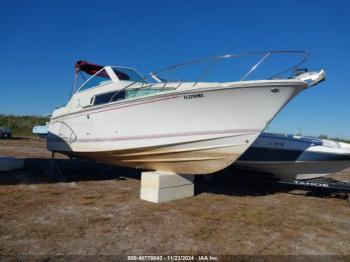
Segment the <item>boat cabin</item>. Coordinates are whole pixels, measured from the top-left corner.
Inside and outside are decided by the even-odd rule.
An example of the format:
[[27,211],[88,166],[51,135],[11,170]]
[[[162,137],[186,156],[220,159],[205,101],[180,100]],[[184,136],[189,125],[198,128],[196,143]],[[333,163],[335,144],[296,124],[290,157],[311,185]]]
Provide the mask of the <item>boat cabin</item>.
[[[163,88],[163,84],[154,85],[145,80],[145,77],[140,74],[136,69],[126,67],[114,66],[103,66],[90,63],[83,61],[78,61],[75,65],[75,72],[76,74],[73,95],[70,102],[82,107],[95,106],[127,99],[150,95],[156,93],[168,91],[174,89],[169,87]],[[155,82],[162,83],[159,79]]]

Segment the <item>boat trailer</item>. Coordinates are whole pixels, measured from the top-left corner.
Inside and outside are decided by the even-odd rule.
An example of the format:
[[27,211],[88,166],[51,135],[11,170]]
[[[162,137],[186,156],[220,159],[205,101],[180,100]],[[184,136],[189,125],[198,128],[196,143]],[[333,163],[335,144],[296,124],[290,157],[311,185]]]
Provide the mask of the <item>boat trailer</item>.
[[280,179],[272,176],[271,174],[265,173],[252,172],[240,169],[240,177],[246,179],[250,179],[254,180],[258,182],[266,183],[272,185],[277,185],[289,187],[295,189],[299,189],[312,192],[317,194],[320,196],[334,196],[340,198],[347,199],[350,203],[350,181],[345,182],[337,180],[331,177],[325,177],[310,179],[286,179],[288,178]]
[[322,177],[324,178],[306,179],[305,180],[283,179],[277,180],[277,183],[286,185],[290,185],[295,187],[299,187],[303,189],[306,189],[311,190],[316,192],[332,194],[343,194],[344,198],[347,199],[350,203],[350,182],[347,182],[339,181],[329,177]]

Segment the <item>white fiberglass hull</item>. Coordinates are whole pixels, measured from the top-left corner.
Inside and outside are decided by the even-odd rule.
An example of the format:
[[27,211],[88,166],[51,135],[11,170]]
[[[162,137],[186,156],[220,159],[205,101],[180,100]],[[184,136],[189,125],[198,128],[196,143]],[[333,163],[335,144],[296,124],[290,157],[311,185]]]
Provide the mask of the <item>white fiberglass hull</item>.
[[101,162],[146,169],[187,174],[206,174],[218,171],[232,164],[251,144],[265,127],[289,100],[306,87],[304,82],[287,80],[279,82],[275,80],[246,84],[238,84],[231,86],[217,84],[211,87],[199,88],[191,90],[178,90],[140,98],[135,98],[79,110],[75,109],[74,113],[54,114],[50,123],[47,141],[49,150],[66,154],[72,156],[81,157]]

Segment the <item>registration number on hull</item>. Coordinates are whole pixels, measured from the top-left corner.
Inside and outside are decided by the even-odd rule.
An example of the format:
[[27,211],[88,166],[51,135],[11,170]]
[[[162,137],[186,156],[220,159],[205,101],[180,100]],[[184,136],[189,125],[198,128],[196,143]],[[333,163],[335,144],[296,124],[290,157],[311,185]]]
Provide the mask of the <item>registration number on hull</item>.
[[202,93],[198,94],[194,94],[184,95],[184,99],[193,99],[200,98],[204,98],[204,94]]

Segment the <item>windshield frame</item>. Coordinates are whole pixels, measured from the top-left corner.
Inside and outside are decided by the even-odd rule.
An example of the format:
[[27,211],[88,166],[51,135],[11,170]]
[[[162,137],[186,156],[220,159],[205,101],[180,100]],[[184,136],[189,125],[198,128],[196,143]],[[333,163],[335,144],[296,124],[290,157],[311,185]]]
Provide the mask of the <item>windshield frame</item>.
[[[107,74],[112,82],[116,82],[114,80],[115,76],[111,77],[109,70],[105,69],[108,67],[104,67],[98,71],[93,75],[90,76],[86,81],[81,84],[79,88],[76,89],[75,93],[81,92],[86,90],[90,90],[90,89],[105,85],[109,84],[111,83],[101,84],[103,85],[98,85],[87,88],[83,90],[81,90],[90,80],[98,75],[104,70]],[[78,75],[80,72],[76,75],[78,76]]]
[[[134,68],[119,66],[105,66],[98,71],[93,75],[87,78],[87,80],[80,85],[76,90],[74,93],[82,92],[86,90],[88,90],[109,84],[124,81],[129,81],[134,83],[138,82],[142,83],[144,82],[149,83],[143,79],[146,79],[143,75]],[[81,90],[90,80],[100,74],[103,70],[106,72],[112,82],[107,83],[90,87],[83,90]],[[114,69],[118,70],[119,69],[124,69],[129,70],[133,72],[138,76],[139,76],[139,78],[136,82],[134,79],[127,80],[123,80],[119,79]],[[121,71],[121,72],[125,73],[122,71]]]
[[[110,65],[111,70],[116,77],[117,77],[119,81],[126,81],[137,82],[142,82],[140,83],[144,82],[145,77],[136,69],[131,67],[127,67],[115,65],[111,66]],[[131,79],[131,78],[128,80],[119,80],[119,79],[115,72],[114,73],[114,69],[119,69],[123,70],[123,69],[132,71],[133,72],[137,75],[138,75],[139,79],[138,81],[134,80],[136,79]],[[126,72],[121,71],[124,73]],[[129,76],[130,78],[130,75]]]

